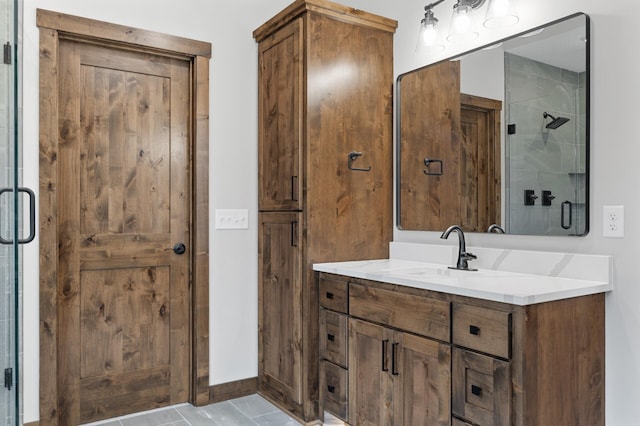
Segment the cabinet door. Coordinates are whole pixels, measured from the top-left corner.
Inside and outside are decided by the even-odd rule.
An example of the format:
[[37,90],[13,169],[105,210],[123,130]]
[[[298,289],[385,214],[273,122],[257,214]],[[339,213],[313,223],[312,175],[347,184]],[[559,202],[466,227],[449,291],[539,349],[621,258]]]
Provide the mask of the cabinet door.
[[393,182],[392,137],[393,38],[391,34],[362,26],[356,26],[325,17],[311,16],[306,30],[312,42],[307,53],[306,147],[305,208],[321,220],[309,222],[309,233],[314,249],[314,256],[320,261],[333,261],[380,258],[388,257],[388,243],[392,237]]
[[351,318],[349,324],[349,408],[348,413],[350,425],[360,425],[381,426],[394,424],[392,408],[393,394],[393,377],[390,373],[391,362],[392,331],[383,327]]
[[395,424],[402,425],[450,425],[451,417],[450,392],[451,386],[451,351],[449,346],[438,342],[406,333],[396,332],[391,348],[392,364],[392,374],[396,375],[394,398],[394,414]]
[[302,189],[301,162],[302,74],[303,70],[302,19],[297,19],[260,43],[259,48],[259,186],[259,209],[263,211],[268,210],[300,210]]
[[261,213],[259,231],[259,378],[261,383],[265,383],[287,396],[297,403],[301,403],[302,366],[301,362],[302,340],[302,314],[301,251],[299,240],[300,221],[302,217],[300,213]]

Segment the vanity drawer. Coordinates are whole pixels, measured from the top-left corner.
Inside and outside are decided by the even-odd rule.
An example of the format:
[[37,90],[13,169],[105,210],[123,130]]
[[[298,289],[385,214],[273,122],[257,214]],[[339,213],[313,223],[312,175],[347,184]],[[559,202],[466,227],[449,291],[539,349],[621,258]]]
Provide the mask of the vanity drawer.
[[348,299],[347,295],[348,291],[348,281],[346,280],[335,278],[322,274],[319,280],[319,300],[320,306],[336,311],[344,313],[348,313]]
[[453,303],[452,316],[452,342],[457,345],[476,350],[500,357],[509,359],[511,354],[511,313],[504,312],[457,303]]
[[330,311],[325,309],[320,309],[320,357],[327,360],[344,367],[347,367],[347,338],[348,334],[347,323],[347,317],[346,315]]
[[510,366],[508,362],[458,348],[454,348],[452,354],[452,413],[470,422],[481,426],[506,425],[510,424],[511,414],[511,387]]
[[321,374],[320,381],[321,391],[324,396],[324,409],[345,421],[347,420],[348,410],[348,370],[335,365],[328,361],[321,361]]
[[387,290],[371,286],[351,283],[349,289],[349,315],[397,328],[424,336],[447,342],[450,342],[450,302],[396,291]]

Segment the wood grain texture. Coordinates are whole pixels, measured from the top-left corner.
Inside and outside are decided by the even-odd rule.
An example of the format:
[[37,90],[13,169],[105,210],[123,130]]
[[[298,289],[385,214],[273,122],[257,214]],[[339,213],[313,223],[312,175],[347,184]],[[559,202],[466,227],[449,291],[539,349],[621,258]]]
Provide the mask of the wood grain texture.
[[259,168],[258,172],[259,192],[259,207],[260,211],[275,210],[300,210],[302,206],[302,136],[303,126],[302,121],[303,89],[303,57],[304,53],[302,33],[302,20],[298,19],[264,41],[259,46],[259,132],[258,146]]
[[36,23],[38,27],[51,29],[71,34],[81,35],[102,40],[106,39],[119,42],[128,45],[149,48],[155,50],[161,50],[187,56],[194,56],[211,57],[211,43],[173,36],[141,29],[118,25],[96,20],[59,13],[59,12],[37,9]]
[[194,62],[192,70],[195,74],[192,78],[195,83],[193,94],[193,101],[195,121],[193,125],[193,140],[195,145],[193,149],[192,162],[193,183],[192,194],[192,220],[191,227],[193,231],[191,235],[193,248],[192,257],[192,334],[192,365],[193,375],[190,402],[197,406],[204,405],[210,401],[209,380],[209,349],[210,345],[209,332],[209,85],[209,58],[199,56],[194,58]]
[[450,396],[451,382],[451,349],[448,345],[407,333],[395,332],[394,343],[399,344],[398,354],[399,364],[394,399],[394,418],[395,424],[410,425],[450,425],[451,409],[451,400]]
[[259,214],[259,275],[262,281],[258,291],[259,311],[259,355],[259,383],[263,382],[289,396],[297,404],[302,403],[302,363],[301,354],[303,321],[302,310],[301,241],[299,231],[302,227],[302,214],[294,212],[271,212]]
[[297,0],[291,4],[253,32],[253,36],[259,43],[266,37],[277,31],[283,26],[287,25],[290,21],[303,14],[311,11],[319,13],[347,23],[375,28],[393,33],[397,27],[397,22],[391,19],[352,8],[326,0]]
[[452,343],[506,359],[510,358],[511,352],[511,318],[510,313],[466,305],[467,304],[453,303],[452,308]]
[[[302,400],[297,403],[293,395],[272,386],[265,379],[259,382],[261,392],[297,417],[309,422],[319,418],[318,283],[312,264],[318,262],[387,257],[392,230],[392,72],[393,31],[396,22],[372,17],[367,14],[322,0],[296,2],[254,33],[264,60],[260,67],[259,138],[262,152],[259,158],[261,200],[282,192],[296,199],[284,204],[272,200],[259,205],[262,211],[288,209],[302,212],[304,226],[300,231],[302,252],[301,283],[302,341],[298,351],[302,361]],[[355,172],[347,170],[348,153],[359,150],[364,153],[359,162],[371,162],[371,173]],[[295,164],[295,155],[301,160],[298,172],[268,174],[277,165]],[[276,132],[270,130],[279,120],[289,141],[275,140]],[[278,182],[262,182],[265,178],[282,180]],[[296,120],[300,121],[300,130],[295,130]],[[301,74],[300,84],[295,80]]]
[[[391,322],[398,307],[413,311],[416,307],[406,302],[386,303],[390,293],[400,293],[412,298],[424,297],[452,304],[452,344],[425,339],[429,346],[439,344],[439,357],[450,347],[452,352],[451,389],[452,424],[539,426],[551,424],[584,425],[604,425],[604,370],[605,327],[604,293],[524,306],[520,306],[436,292],[322,273],[323,280],[349,281],[349,388],[349,418],[351,424],[382,424],[390,418],[398,423],[398,408],[391,413],[381,411],[379,398],[389,391],[381,370],[392,370],[394,342],[401,363],[395,367],[402,373],[394,379],[402,382],[403,370],[412,364],[417,370],[409,374],[414,379],[420,377],[419,370],[429,364],[411,344],[407,344],[407,334],[400,336],[398,331],[392,331],[389,326],[402,330],[406,326]],[[402,396],[393,404],[406,404],[405,410],[430,410],[436,400],[427,398],[428,386],[414,381],[410,386],[416,396],[409,403]],[[468,332],[470,324],[479,327],[479,336],[487,336],[487,346],[460,337],[459,333]],[[368,313],[366,303],[353,303],[364,290],[371,295],[372,307]],[[384,358],[382,347],[383,340],[388,340]],[[371,320],[378,324],[356,319],[354,315]],[[440,358],[439,364],[441,370],[446,363]],[[409,333],[410,339],[422,339]],[[354,410],[370,414],[356,415]],[[403,352],[409,346],[409,355]],[[479,350],[495,355],[481,354]],[[397,391],[391,394],[396,399]]]
[[[501,181],[500,158],[500,101],[460,93],[459,66],[458,62],[446,62],[433,66],[426,67],[402,76],[399,83],[398,131],[399,147],[399,223],[403,229],[426,230],[443,230],[452,223],[458,224],[467,232],[485,232],[490,224],[500,224],[500,203]],[[437,162],[425,167],[424,158],[443,161],[442,169]],[[425,170],[432,174],[442,171],[442,175],[425,175]]]
[[40,29],[39,62],[39,89],[40,93],[39,114],[39,240],[40,247],[39,260],[40,271],[39,284],[40,289],[39,306],[40,313],[39,326],[40,341],[39,350],[40,368],[39,389],[40,421],[43,425],[57,424],[57,402],[58,398],[57,373],[57,271],[58,246],[57,241],[58,207],[58,191],[57,187],[58,171],[57,163],[58,155],[58,95],[57,84],[58,36],[57,31]]
[[393,330],[367,322],[351,318],[349,318],[349,392],[348,423],[354,425],[377,425],[381,426],[394,424],[393,413],[393,378],[389,372],[391,365],[391,342],[393,338]]
[[407,295],[401,292],[391,291],[363,285],[351,283],[349,287],[349,315],[394,327],[445,342],[450,341],[450,303],[426,297]]
[[[460,67],[458,61],[446,61],[437,65],[424,68],[417,72],[404,75],[400,82],[398,138],[399,172],[399,206],[399,226],[406,230],[443,230],[454,222],[459,212],[460,188],[460,160],[459,153],[461,149],[460,120]],[[442,168],[436,163],[425,166],[425,158],[442,161]],[[425,170],[430,173],[438,173],[442,170],[442,175],[425,175]]]
[[529,306],[526,310],[524,352],[522,371],[523,383],[516,383],[516,389],[525,388],[526,392],[523,396],[523,412],[518,415],[514,424],[535,425],[551,424],[578,425],[604,425],[604,362],[605,358],[604,307],[604,294],[588,296]]
[[457,348],[453,348],[452,361],[452,413],[477,425],[511,425],[511,388],[510,363],[505,361]]
[[214,403],[242,397],[245,396],[255,394],[257,390],[257,377],[250,378],[232,382],[216,385],[210,387],[210,394],[209,403]]
[[325,410],[330,412],[346,422],[348,418],[348,370],[325,360],[321,361],[320,376],[320,394],[323,401]]
[[[189,62],[181,61],[65,40],[60,43],[62,80],[59,89],[61,134],[65,136],[59,142],[59,186],[66,188],[61,197],[59,243],[65,249],[59,258],[58,341],[59,383],[65,386],[64,397],[58,400],[61,422],[75,424],[123,414],[134,408],[121,404],[127,397],[126,390],[148,402],[156,401],[149,407],[187,401],[189,392],[189,256],[177,256],[170,250],[175,242],[189,242],[189,143],[190,135]],[[164,371],[168,381],[166,386],[157,386],[137,372],[155,370]],[[109,383],[99,392],[84,392],[85,382]],[[153,75],[141,58],[157,62],[158,74]]]
[[343,313],[348,313],[348,282],[346,279],[338,278],[332,275],[320,274],[319,277],[319,302],[321,306],[331,310]]
[[501,149],[500,145],[501,137],[501,117],[502,102],[496,100],[464,94],[461,95],[461,129],[460,172],[461,196],[459,218],[459,222],[465,231],[474,232],[485,232],[491,224],[501,224]]
[[[201,195],[207,184],[194,185],[201,193],[192,197],[190,189],[171,191],[171,200],[160,194],[158,188],[170,181],[175,185],[191,185],[190,145],[194,139],[192,120],[188,119],[170,129],[167,118],[182,116],[175,108],[168,112],[164,99],[173,92],[174,99],[188,106],[196,97],[200,102],[194,109],[197,115],[199,152],[206,154],[208,106],[207,74],[201,74],[198,85],[192,83],[190,62],[199,62],[200,71],[207,70],[207,58],[192,58],[190,53],[178,53],[167,46],[185,46],[184,41],[163,35],[154,36],[165,40],[146,52],[143,45],[128,44],[132,39],[113,36],[124,27],[51,12],[38,11],[38,21],[41,27],[40,188],[41,272],[41,420],[42,424],[75,424],[83,415],[110,415],[103,411],[91,409],[89,403],[79,403],[78,396],[86,394],[66,387],[82,382],[72,371],[82,358],[72,350],[76,334],[64,328],[83,317],[77,313],[82,299],[88,307],[99,293],[83,293],[82,275],[91,274],[109,259],[118,268],[135,268],[152,258],[156,259],[146,269],[148,278],[165,262],[167,243],[159,235],[171,227],[170,241],[183,240],[190,250],[189,238],[178,224],[190,225],[189,205],[197,203],[200,214],[196,226],[208,221],[208,200]],[[171,289],[168,297],[173,308],[160,309],[162,316],[170,318],[169,336],[173,347],[170,356],[174,363],[167,401],[187,400],[190,390],[190,343],[189,286]],[[128,151],[105,141],[106,135],[124,134],[134,126],[159,140],[174,140],[172,151],[161,151],[166,144],[149,145],[135,131],[129,135],[138,156],[135,166],[111,162],[111,154],[126,156]],[[97,46],[101,43],[112,47],[118,45],[130,68],[129,74],[112,71],[107,58]],[[187,282],[191,255],[183,267],[172,267],[171,280]],[[169,203],[186,207],[187,216],[164,214]],[[135,210],[141,197],[126,198],[146,191],[148,204],[154,209]],[[75,46],[61,50],[57,32],[62,29],[67,40],[93,40],[88,44],[63,41],[64,46]],[[194,379],[208,393],[208,347],[201,365],[206,366],[205,381]],[[138,367],[146,362],[134,349],[130,361]],[[105,233],[132,231],[120,242]],[[197,288],[208,287],[208,273],[199,275]],[[184,164],[173,168],[171,177],[167,181],[168,160]],[[205,163],[194,174],[194,179],[207,176]],[[78,87],[77,96],[59,96],[63,91]],[[205,327],[194,333],[196,337],[208,335],[208,320]],[[96,371],[98,365],[84,362],[85,372]],[[184,64],[177,75],[175,66],[165,67],[170,62]],[[148,247],[138,252],[134,248],[136,240]],[[107,249],[110,239],[122,253]],[[208,303],[197,305],[199,312],[208,310]],[[59,196],[57,186],[64,187],[67,195]],[[92,334],[91,323],[86,323],[85,334]],[[191,46],[208,47],[208,43],[197,42]],[[190,109],[182,107],[186,118],[191,115]],[[153,117],[149,121],[139,120],[145,114]],[[102,400],[96,406],[106,407],[111,405]],[[97,245],[102,244],[102,250],[92,251]],[[149,240],[143,235],[152,231]],[[90,196],[76,197],[79,192]],[[142,32],[133,36],[145,38]],[[200,251],[200,259],[208,253]],[[99,110],[112,112],[103,115]]]
[[320,314],[320,346],[319,351],[320,357],[346,368],[348,365],[348,351],[347,344],[348,338],[347,319],[346,315],[330,311],[325,309],[321,309]]

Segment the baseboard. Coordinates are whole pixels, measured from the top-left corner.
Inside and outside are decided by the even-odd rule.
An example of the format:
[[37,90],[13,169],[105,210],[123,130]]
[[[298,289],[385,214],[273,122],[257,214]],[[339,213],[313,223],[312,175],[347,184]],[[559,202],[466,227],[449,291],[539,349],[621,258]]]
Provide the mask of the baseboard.
[[210,386],[209,391],[209,403],[219,402],[253,394],[257,392],[257,377],[250,378],[241,380],[217,385]]

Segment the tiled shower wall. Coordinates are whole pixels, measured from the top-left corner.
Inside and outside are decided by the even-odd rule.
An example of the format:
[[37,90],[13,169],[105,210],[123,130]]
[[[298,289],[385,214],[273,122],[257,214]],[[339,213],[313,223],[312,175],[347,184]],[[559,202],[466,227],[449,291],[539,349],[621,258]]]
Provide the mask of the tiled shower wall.
[[[507,189],[506,200],[509,204],[507,222],[508,233],[519,234],[554,235],[581,234],[585,232],[586,215],[585,192],[586,138],[586,111],[585,102],[586,96],[585,73],[573,72],[505,52],[506,124],[516,124],[516,134],[507,135],[506,149]],[[545,125],[552,120],[543,118],[544,111],[552,115],[570,118],[569,122],[556,129],[546,129]],[[524,206],[524,189],[532,189],[538,197],[534,206]],[[555,197],[550,206],[542,206],[542,190],[550,190]],[[567,230],[562,228],[562,204],[568,200],[572,205],[565,204],[564,226],[569,226],[569,208],[573,209],[571,227]]]

